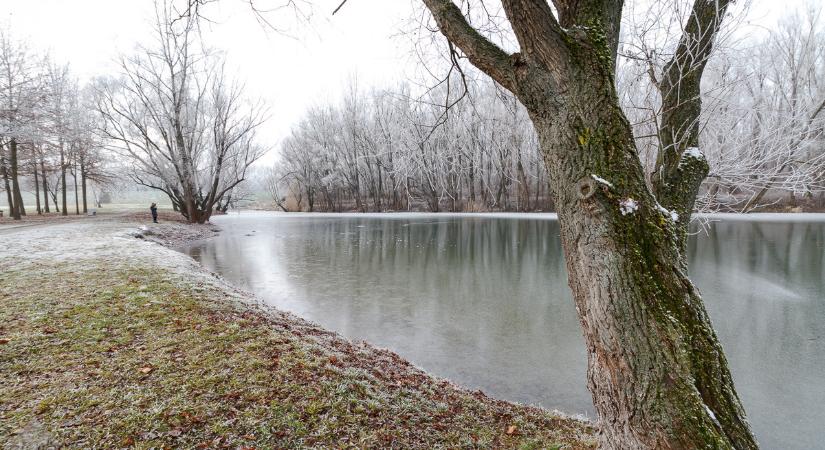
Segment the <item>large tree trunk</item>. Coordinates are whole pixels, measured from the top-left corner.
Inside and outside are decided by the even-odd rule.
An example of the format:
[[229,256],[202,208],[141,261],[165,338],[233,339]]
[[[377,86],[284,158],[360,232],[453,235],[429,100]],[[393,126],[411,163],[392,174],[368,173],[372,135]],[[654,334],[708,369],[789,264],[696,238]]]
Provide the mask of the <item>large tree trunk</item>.
[[[539,86],[547,81],[541,73],[522,80],[521,100],[526,104],[538,132],[557,207],[570,284],[588,349],[588,385],[603,426],[601,437],[604,448],[639,449],[757,448],[725,359],[699,293],[687,277],[683,248],[683,224],[661,209],[647,187],[630,126],[619,108],[612,77],[600,68],[597,57],[584,51],[574,63],[565,95],[543,96]],[[705,160],[690,158],[680,169],[686,177],[705,176]]]
[[[601,424],[600,442],[604,449],[757,449],[720,346],[698,292],[687,277],[681,243],[685,227],[658,203],[646,183],[630,126],[619,105],[614,82],[615,61],[623,3],[618,0],[554,0],[559,20],[545,0],[503,0],[503,7],[522,52],[509,55],[474,30],[452,0],[423,0],[448,39],[465,53],[469,60],[514,93],[525,106],[538,134],[557,210],[570,285],[585,339],[588,356],[588,384]],[[704,158],[687,158],[676,189],[693,190],[706,165]],[[697,5],[715,5],[714,14],[719,14],[718,2],[697,1]]]
[[[540,118],[546,113],[531,111],[541,139],[559,217],[569,279],[588,350],[588,384],[597,411],[603,422],[602,443],[605,448],[626,449],[649,448],[756,448],[723,353],[699,295],[682,268],[676,224],[656,207],[656,201],[646,188],[629,127],[618,107],[594,117],[577,113],[569,125]],[[573,93],[566,108],[582,112],[585,105],[614,100],[604,91]],[[597,182],[595,175],[611,184]]]

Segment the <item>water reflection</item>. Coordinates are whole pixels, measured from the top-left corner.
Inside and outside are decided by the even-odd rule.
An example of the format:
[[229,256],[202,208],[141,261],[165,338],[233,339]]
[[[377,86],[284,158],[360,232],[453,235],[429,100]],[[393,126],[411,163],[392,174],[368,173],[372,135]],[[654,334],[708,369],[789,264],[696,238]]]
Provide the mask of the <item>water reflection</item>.
[[[505,399],[557,408],[567,412],[592,414],[591,399],[585,387],[585,358],[583,342],[567,283],[556,221],[534,217],[498,218],[439,215],[316,216],[256,215],[226,216],[217,220],[226,230],[221,237],[189,247],[186,251],[207,266],[255,292],[268,301],[355,339],[362,339],[393,350],[435,374]],[[695,236],[690,243],[690,265],[694,280],[704,294],[711,316],[728,355],[736,382],[764,448],[814,448],[824,441],[825,385],[820,377],[825,367],[825,303],[823,297],[825,226],[822,222],[769,223],[736,221],[711,224],[709,234]]]
[[825,224],[810,222],[778,223],[743,222],[714,223],[708,236],[699,236],[690,242],[690,265],[694,280],[704,294],[713,323],[725,348],[738,390],[749,413],[751,422],[765,448],[825,448],[825,303]]

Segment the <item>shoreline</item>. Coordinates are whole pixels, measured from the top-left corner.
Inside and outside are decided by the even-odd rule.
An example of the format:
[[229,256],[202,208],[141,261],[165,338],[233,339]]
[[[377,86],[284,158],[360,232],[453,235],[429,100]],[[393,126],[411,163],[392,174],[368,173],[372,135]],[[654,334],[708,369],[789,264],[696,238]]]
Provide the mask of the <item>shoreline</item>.
[[[215,219],[245,216],[261,216],[285,218],[381,218],[394,219],[417,218],[474,218],[540,220],[558,220],[557,213],[549,212],[408,212],[404,211],[390,212],[288,212],[270,210],[246,209],[212,217]],[[704,223],[735,222],[761,222],[768,223],[825,222],[825,213],[818,212],[780,213],[693,213],[691,222]]]
[[[218,234],[216,225],[195,226],[171,223],[143,224],[121,217],[103,221],[79,221],[17,230],[0,238],[9,241],[9,256],[0,261],[5,280],[0,281],[0,293],[8,305],[1,313],[0,370],[16,383],[0,388],[0,444],[54,442],[69,446],[111,446],[145,448],[154,446],[267,447],[333,446],[342,443],[362,447],[400,446],[409,447],[469,446],[473,447],[594,448],[594,426],[589,422],[538,408],[497,400],[432,376],[389,351],[363,343],[355,343],[294,315],[274,309],[171,248]],[[80,398],[58,393],[69,387],[86,393]],[[87,342],[83,347],[60,348],[77,340]],[[76,364],[54,366],[56,359],[72,361]],[[129,406],[115,407],[121,399],[132,399]],[[226,429],[217,426],[229,419],[234,425]],[[187,401],[175,393],[188,391]],[[141,426],[158,429],[138,432]],[[120,342],[114,351],[110,341]]]

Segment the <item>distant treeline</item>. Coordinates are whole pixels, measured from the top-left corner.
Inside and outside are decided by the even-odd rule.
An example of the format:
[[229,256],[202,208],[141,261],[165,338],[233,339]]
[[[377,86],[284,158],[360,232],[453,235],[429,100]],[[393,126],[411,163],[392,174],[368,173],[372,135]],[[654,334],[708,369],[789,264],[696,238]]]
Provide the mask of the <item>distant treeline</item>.
[[349,211],[421,210],[434,211],[521,211],[550,210],[552,206],[547,190],[547,176],[534,131],[523,107],[509,94],[504,93],[490,82],[467,86],[470,90],[464,100],[453,105],[445,113],[444,93],[435,89],[425,101],[411,99],[404,85],[398,92],[374,91],[367,94],[352,89],[340,105],[311,109],[282,145],[280,161],[267,176],[267,188],[281,209],[315,211]]
[[[350,211],[416,210],[439,211],[547,211],[553,208],[547,188],[549,180],[535,133],[524,108],[510,94],[471,68],[465,68],[466,79],[457,76],[422,95],[413,96],[407,86],[385,91],[361,91],[352,87],[341,102],[310,109],[281,146],[280,158],[266,178],[270,197],[283,209],[313,211]],[[825,35],[822,16],[813,9],[800,13],[790,12],[779,21],[777,29],[754,37],[748,45],[727,41],[710,61],[703,79],[700,149],[710,165],[710,172],[701,189],[697,204],[699,210],[744,212],[800,206],[807,210],[821,209],[825,198]],[[645,171],[651,175],[664,145],[659,134],[663,111],[657,88],[668,52],[645,52],[644,34],[631,28],[617,63],[616,78],[617,95],[632,129]]]

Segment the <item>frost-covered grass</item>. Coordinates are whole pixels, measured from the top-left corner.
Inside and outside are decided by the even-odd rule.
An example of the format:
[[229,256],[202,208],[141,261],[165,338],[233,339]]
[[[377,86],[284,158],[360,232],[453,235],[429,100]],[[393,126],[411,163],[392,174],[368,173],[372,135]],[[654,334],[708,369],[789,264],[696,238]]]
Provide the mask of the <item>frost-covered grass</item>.
[[[77,448],[248,448],[360,447],[427,448],[441,447],[590,448],[595,446],[591,425],[544,410],[498,401],[431,377],[390,352],[351,342],[293,316],[256,306],[252,298],[217,279],[184,256],[144,240],[124,237],[124,224],[87,223],[32,229],[1,237],[9,250],[0,264],[0,447],[22,448],[49,445]],[[162,226],[152,228],[158,236],[168,230]]]

